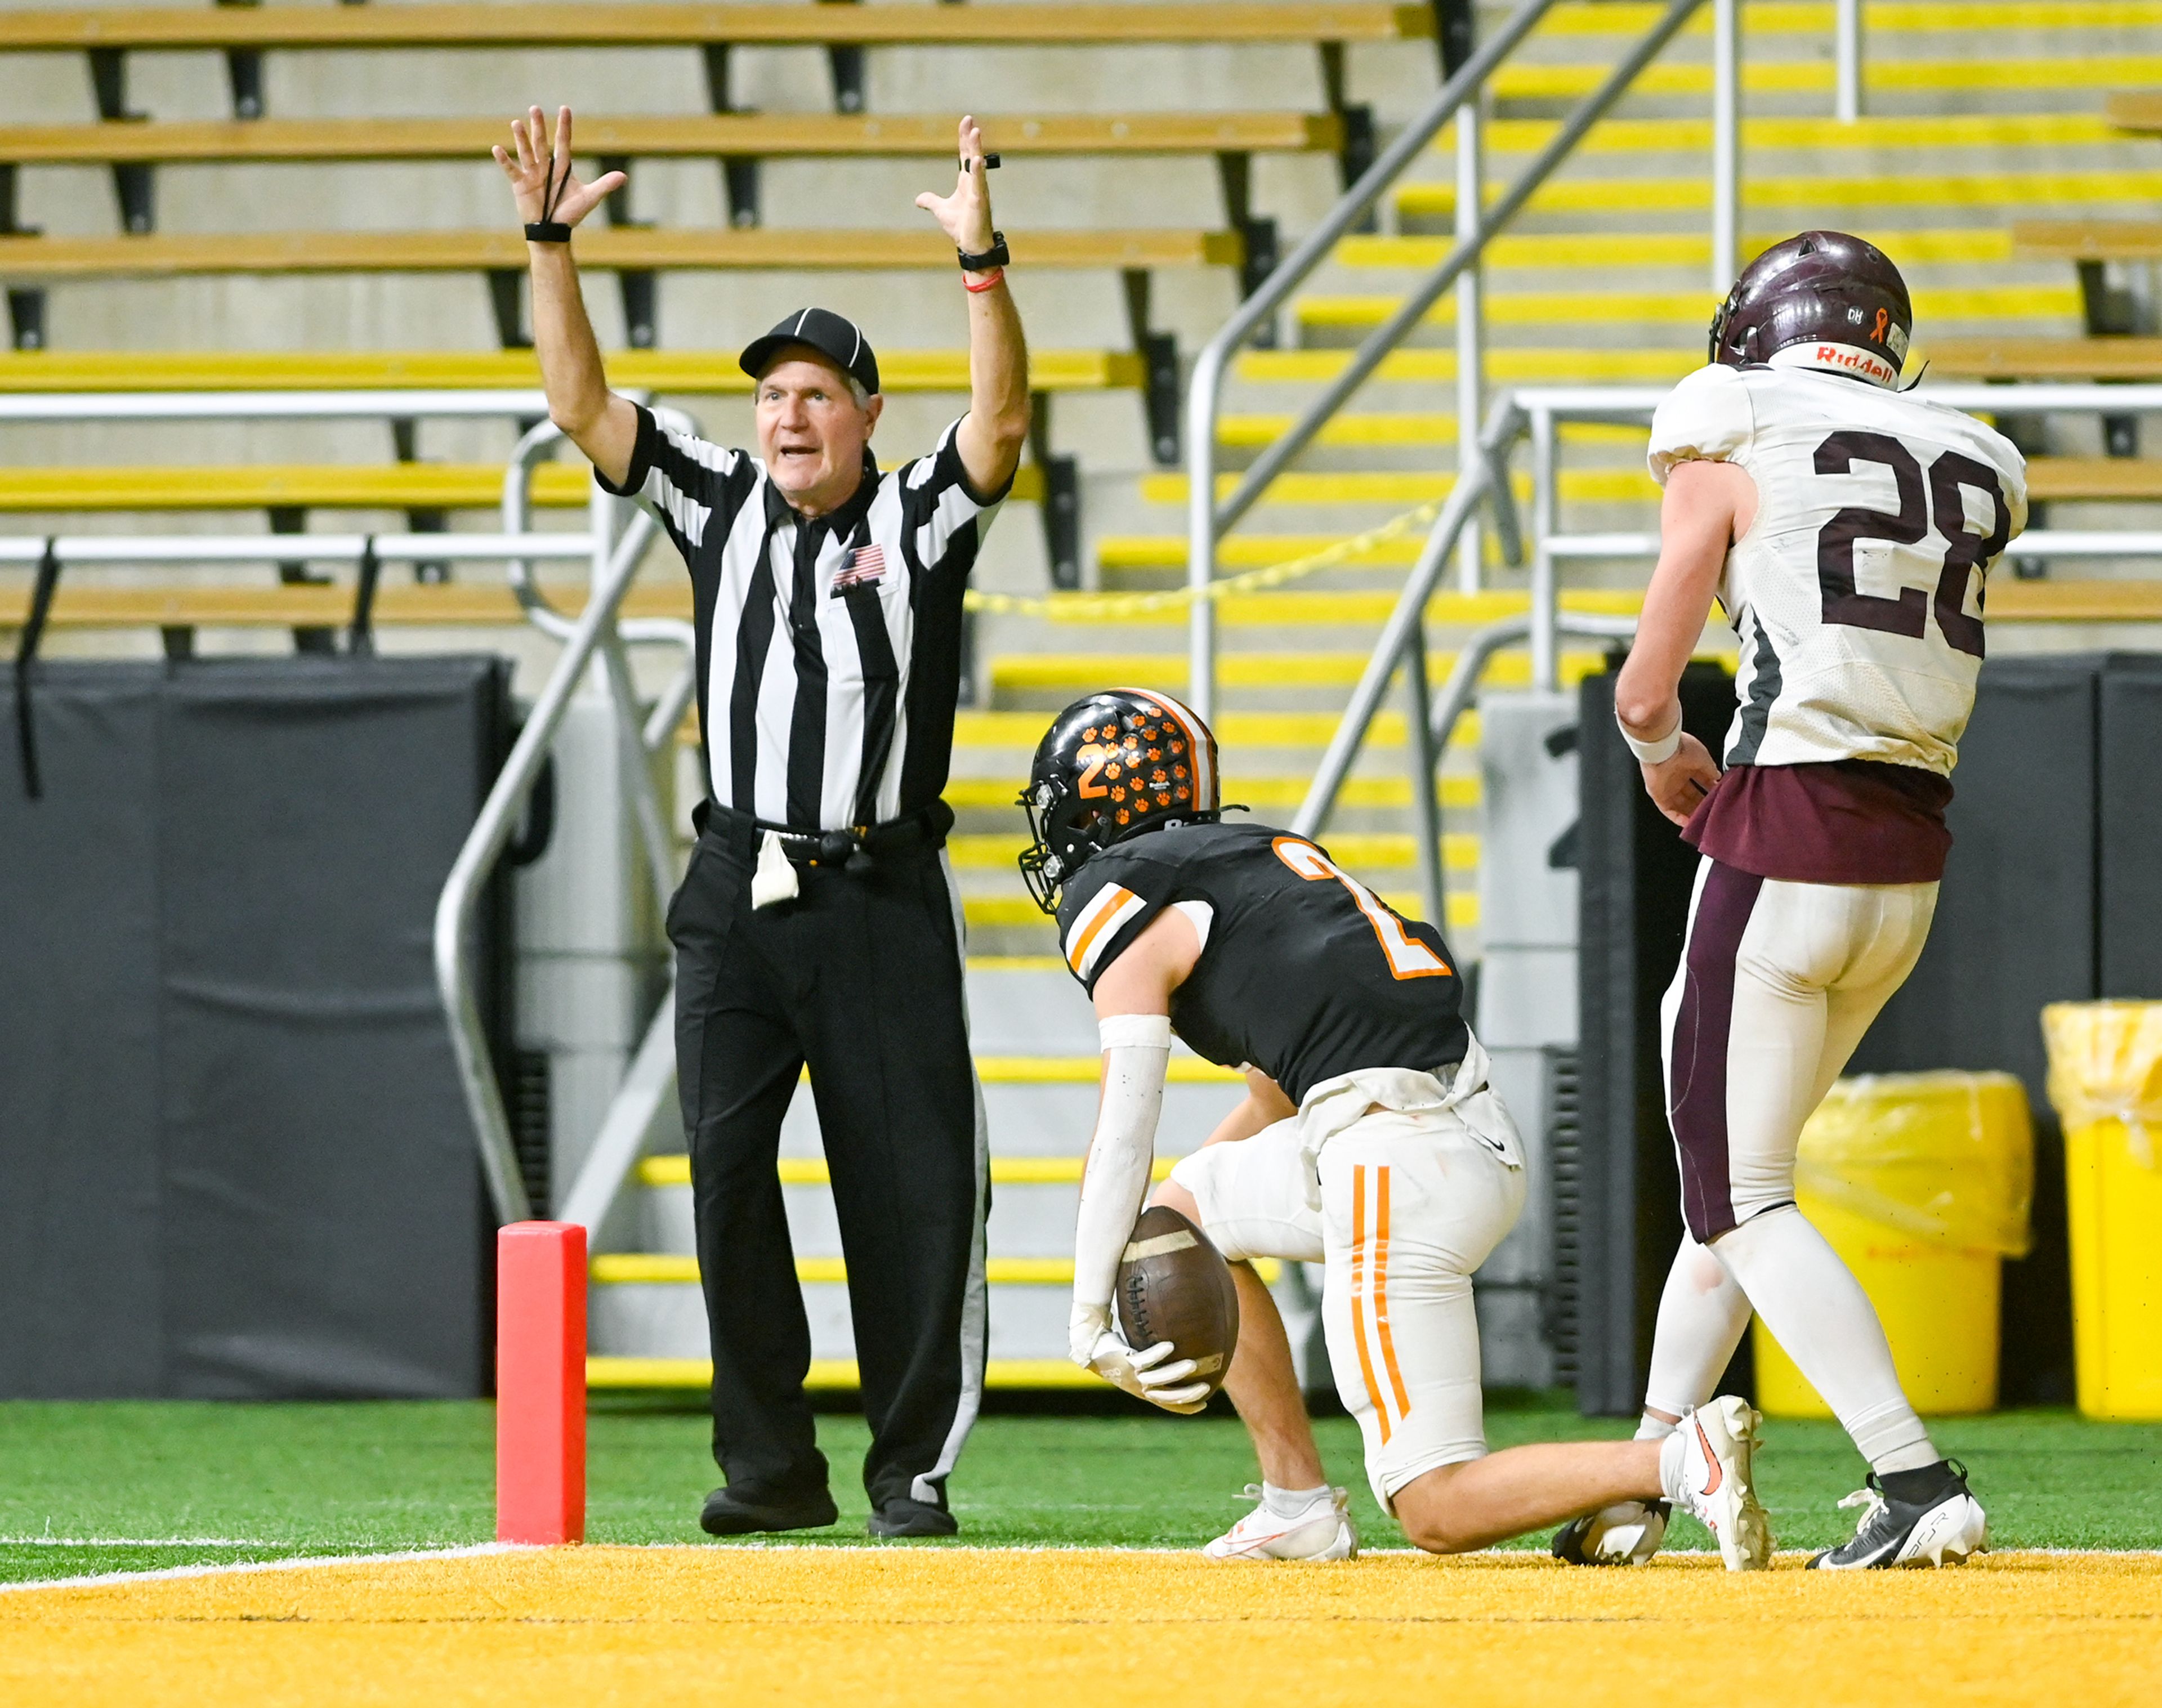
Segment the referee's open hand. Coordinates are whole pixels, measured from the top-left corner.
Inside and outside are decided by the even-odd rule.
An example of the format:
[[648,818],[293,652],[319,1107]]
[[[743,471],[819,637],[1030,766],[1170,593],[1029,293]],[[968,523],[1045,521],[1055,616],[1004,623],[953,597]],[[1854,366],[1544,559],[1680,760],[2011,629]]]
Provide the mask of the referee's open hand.
[[932,214],[959,250],[974,255],[990,249],[994,236],[981,129],[972,116],[963,117],[958,128],[958,158],[962,164],[955,191],[946,198],[927,191],[916,197],[916,206]]
[[622,171],[608,172],[588,185],[572,173],[572,111],[567,107],[559,107],[551,144],[542,109],[535,104],[524,119],[511,123],[514,154],[498,144],[491,152],[512,185],[520,219],[530,225],[546,219],[574,227],[584,216],[628,180]]

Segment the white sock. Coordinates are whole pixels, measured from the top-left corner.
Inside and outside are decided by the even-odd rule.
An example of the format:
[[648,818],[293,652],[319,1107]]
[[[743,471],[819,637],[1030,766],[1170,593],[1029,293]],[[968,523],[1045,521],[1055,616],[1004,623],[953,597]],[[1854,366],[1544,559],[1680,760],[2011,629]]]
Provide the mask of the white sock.
[[1661,1447],[1659,1460],[1659,1472],[1663,1496],[1670,1502],[1686,1507],[1690,1491],[1686,1486],[1684,1470],[1687,1438],[1677,1429],[1669,1431]]
[[1717,1252],[1783,1349],[1832,1410],[1873,1470],[1880,1472],[1919,1468],[1940,1458],[1901,1388],[1882,1326],[1859,1283],[1820,1233],[1791,1204],[1761,1214],[1719,1239]]
[[1332,1489],[1325,1484],[1312,1489],[1297,1491],[1282,1489],[1265,1481],[1263,1484],[1262,1504],[1268,1512],[1279,1518],[1292,1518],[1300,1516],[1317,1503],[1328,1500],[1332,1495]]
[[1677,1431],[1678,1423],[1654,1415],[1648,1408],[1641,1417],[1633,1440],[1663,1440]]
[[1718,1256],[1685,1234],[1664,1284],[1659,1304],[1646,1392],[1646,1408],[1676,1415],[1709,1402],[1747,1326],[1752,1312],[1750,1300]]

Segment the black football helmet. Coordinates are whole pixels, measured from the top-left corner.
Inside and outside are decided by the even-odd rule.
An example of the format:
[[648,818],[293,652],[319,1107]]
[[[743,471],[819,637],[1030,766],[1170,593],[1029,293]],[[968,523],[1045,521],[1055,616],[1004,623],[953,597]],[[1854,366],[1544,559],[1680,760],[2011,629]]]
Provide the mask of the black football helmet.
[[1908,288],[1895,265],[1877,247],[1849,234],[1822,230],[1806,232],[1770,248],[1743,270],[1710,323],[1709,361],[1739,368],[1767,363],[1780,350],[1811,341],[1830,347],[1809,366],[1839,371],[1888,387],[1896,384],[1908,352],[1914,317]]
[[1089,857],[1132,835],[1177,824],[1214,821],[1219,816],[1220,797],[1215,738],[1191,709],[1167,696],[1136,687],[1098,691],[1059,713],[1036,750],[1027,785],[1019,798],[1029,817],[1032,840],[1018,861],[1031,893],[1045,912],[1056,913],[1060,890]]

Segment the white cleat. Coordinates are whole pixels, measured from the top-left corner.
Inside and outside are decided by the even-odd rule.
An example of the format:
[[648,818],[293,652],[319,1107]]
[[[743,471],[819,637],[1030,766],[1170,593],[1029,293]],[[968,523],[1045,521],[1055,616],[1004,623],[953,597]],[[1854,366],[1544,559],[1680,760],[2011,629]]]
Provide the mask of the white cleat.
[[[1332,1488],[1298,1514],[1284,1518],[1260,1503],[1223,1535],[1206,1544],[1202,1552],[1211,1560],[1251,1563],[1280,1560],[1333,1561],[1355,1558],[1359,1548],[1355,1531],[1348,1515],[1348,1493],[1342,1488]],[[1259,1485],[1248,1485],[1245,1493],[1259,1502],[1263,1491]]]
[[1661,1459],[1668,1497],[1706,1526],[1716,1538],[1726,1567],[1731,1571],[1768,1570],[1773,1548],[1768,1517],[1753,1489],[1753,1454],[1762,1417],[1741,1399],[1727,1396],[1684,1414]]

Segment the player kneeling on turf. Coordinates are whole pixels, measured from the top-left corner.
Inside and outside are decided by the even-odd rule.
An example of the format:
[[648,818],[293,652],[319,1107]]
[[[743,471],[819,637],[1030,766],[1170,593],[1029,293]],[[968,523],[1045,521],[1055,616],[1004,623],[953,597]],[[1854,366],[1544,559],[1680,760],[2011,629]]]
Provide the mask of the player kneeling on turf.
[[1219,823],[1214,738],[1190,709],[1152,692],[1119,688],[1093,695],[1061,713],[1037,750],[1024,801],[1035,836],[1021,864],[1041,906],[1057,914],[1067,964],[1095,1000],[1103,1055],[1099,1110],[1081,1190],[1071,1329],[1072,1356],[1119,1387],[1172,1411],[1199,1409],[1209,1387],[1172,1345],[1127,1345],[1110,1311],[1115,1276],[1147,1188],[1172,1031],[1209,1060],[1246,1068],[1249,1094],[1157,1194],[1202,1228],[1234,1266],[1240,1327],[1225,1387],[1254,1439],[1264,1479],[1260,1507],[1205,1550],[1217,1559],[1338,1559],[1356,1552],[1343,1492],[1326,1482],[1275,1303],[1246,1260],[1266,1257],[1324,1264],[1324,1318],[1333,1372],[1344,1402],[1360,1423],[1373,1492],[1422,1549],[1465,1551],[1615,1502],[1669,1500],[1705,1522],[1735,1570],[1764,1565],[1771,1538],[1751,1483],[1756,1415],[1738,1399],[1706,1404],[1666,1442],[1547,1444],[1486,1454],[1470,1275],[1515,1224],[1524,1195],[1520,1139],[1486,1080],[1485,1054],[1460,1016],[1461,985],[1438,930],[1401,918],[1311,841],[1256,825]]

